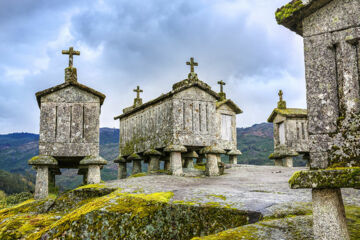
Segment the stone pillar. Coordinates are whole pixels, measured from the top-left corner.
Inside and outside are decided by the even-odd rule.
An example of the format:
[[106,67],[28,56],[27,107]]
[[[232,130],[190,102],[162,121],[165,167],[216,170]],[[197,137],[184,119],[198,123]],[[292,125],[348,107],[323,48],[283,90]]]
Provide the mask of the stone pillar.
[[136,153],[134,153],[130,155],[127,159],[127,160],[132,161],[133,165],[132,170],[132,175],[137,174],[142,172],[141,163],[142,158]]
[[283,166],[283,159],[274,159],[275,165],[276,166]]
[[54,169],[49,169],[48,172],[48,185],[49,189],[54,188],[55,188],[55,174]]
[[132,175],[137,174],[142,172],[141,165],[141,160],[134,160],[132,161],[133,165],[132,170]]
[[118,174],[117,179],[123,179],[127,177],[127,165],[126,161],[127,162],[125,158],[120,155],[114,160],[114,163],[118,163]]
[[116,178],[121,179],[125,179],[127,176],[127,163],[125,162],[119,162],[118,165],[118,177]]
[[182,165],[182,158],[181,154],[182,152],[186,152],[187,150],[184,146],[178,145],[170,145],[163,150],[166,152],[170,152],[170,166],[171,172],[173,175],[180,176],[183,174]]
[[291,167],[289,168],[293,167],[293,157],[287,157],[282,160],[283,162],[283,166],[287,167]]
[[101,178],[100,167],[99,165],[89,165],[88,168],[87,180],[87,184],[97,184],[101,182]]
[[86,171],[83,176],[83,185],[86,185],[87,183],[88,171]]
[[48,166],[41,165],[35,167],[36,171],[36,179],[35,194],[34,198],[37,199],[42,199],[47,198],[48,194],[49,178],[49,170]]
[[339,240],[350,240],[346,222],[345,211],[341,193],[341,189],[312,189],[313,207],[313,219],[314,239]]
[[206,147],[201,150],[202,155],[203,154],[206,154],[207,161],[206,162],[206,170],[205,174],[208,176],[216,176],[220,175],[218,164],[218,159],[220,155],[225,153],[225,151],[215,146],[209,146],[211,147]]
[[36,174],[35,197],[34,195],[35,200],[36,199],[42,199],[47,198],[49,190],[49,168],[54,168],[58,166],[58,162],[57,161],[54,157],[42,155],[39,155],[34,157],[28,161],[28,164],[34,166],[35,169],[37,173]]
[[239,155],[243,154],[239,151],[240,150],[234,149],[228,152],[227,153],[227,154],[229,157],[230,164],[237,164],[238,162],[237,163],[238,158],[238,154]]
[[171,171],[170,159],[166,161],[164,161],[164,170],[169,171]]
[[148,172],[155,171],[161,170],[160,169],[160,158],[162,154],[158,151],[154,149],[150,149],[146,151],[145,150],[144,155],[149,157],[149,159]]
[[190,151],[192,152],[188,152],[184,154],[183,155],[184,160],[185,158],[185,162],[184,167],[187,168],[194,168],[194,158],[198,158],[199,157],[197,153],[194,151]]
[[102,166],[107,164],[107,161],[102,158],[103,157],[97,156],[89,156],[80,161],[80,168],[87,168],[87,174],[84,174],[84,179],[86,175],[86,184],[97,184],[101,182],[101,174],[100,170]]

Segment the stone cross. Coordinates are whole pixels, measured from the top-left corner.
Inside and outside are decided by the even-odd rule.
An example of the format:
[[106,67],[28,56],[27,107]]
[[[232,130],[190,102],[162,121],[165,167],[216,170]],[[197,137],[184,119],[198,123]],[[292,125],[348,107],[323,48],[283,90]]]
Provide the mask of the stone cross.
[[69,50],[62,50],[62,54],[68,54],[69,56],[69,67],[71,68],[73,65],[73,55],[80,55],[80,51],[77,51],[72,48],[74,47],[70,47]]
[[278,94],[281,102],[282,100],[283,102],[283,92],[281,89]]
[[220,93],[223,93],[223,86],[227,84],[221,80],[222,81],[218,81],[218,83],[220,86]]
[[133,91],[137,93],[137,99],[141,98],[140,97],[140,93],[144,91],[143,90],[142,91],[138,85],[137,88],[133,90]]
[[194,66],[198,66],[198,63],[194,61],[194,59],[192,56],[190,59],[190,62],[186,62],[186,65],[190,65],[190,72],[193,73],[194,71]]

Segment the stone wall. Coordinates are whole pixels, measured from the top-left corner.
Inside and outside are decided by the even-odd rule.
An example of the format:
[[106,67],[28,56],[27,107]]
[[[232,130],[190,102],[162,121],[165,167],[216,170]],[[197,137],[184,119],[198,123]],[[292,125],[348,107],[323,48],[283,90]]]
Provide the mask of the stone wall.
[[39,155],[62,156],[74,157],[81,156],[98,155],[99,151],[99,126],[100,104],[100,99],[92,94],[72,86],[56,91],[41,98],[40,134],[39,147]]

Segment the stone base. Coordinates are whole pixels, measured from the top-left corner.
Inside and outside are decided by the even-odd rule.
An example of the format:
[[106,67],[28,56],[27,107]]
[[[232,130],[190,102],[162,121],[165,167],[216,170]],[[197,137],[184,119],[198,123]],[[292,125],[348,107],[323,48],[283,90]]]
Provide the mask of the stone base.
[[340,189],[312,189],[313,205],[313,219],[314,239],[339,240],[350,240],[346,222],[344,206],[342,198]]
[[282,159],[274,159],[275,166],[283,166],[283,163]]
[[171,168],[170,161],[164,161],[164,170],[169,171],[171,171]]

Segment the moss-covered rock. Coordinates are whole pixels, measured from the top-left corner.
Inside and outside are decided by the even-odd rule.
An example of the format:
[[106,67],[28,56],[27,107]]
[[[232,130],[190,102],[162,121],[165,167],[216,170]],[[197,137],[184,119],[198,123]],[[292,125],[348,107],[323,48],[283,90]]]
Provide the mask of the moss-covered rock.
[[116,190],[107,188],[102,185],[93,186],[89,185],[65,193],[54,200],[49,199],[41,201],[30,200],[11,208],[0,210],[0,239],[40,239],[44,238],[49,239],[59,238],[64,239],[82,239],[86,238],[97,239],[140,239],[191,239],[192,237],[212,234],[235,227],[258,221],[262,214],[207,204],[201,205],[196,205],[185,203],[168,203],[173,196],[172,192],[164,192],[149,194],[136,194],[122,193],[120,189]]
[[360,188],[360,167],[355,167],[351,168],[341,168],[318,170],[301,171],[295,172],[289,181],[290,187],[294,189],[303,188],[345,188],[343,187],[352,188]]

